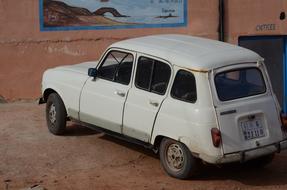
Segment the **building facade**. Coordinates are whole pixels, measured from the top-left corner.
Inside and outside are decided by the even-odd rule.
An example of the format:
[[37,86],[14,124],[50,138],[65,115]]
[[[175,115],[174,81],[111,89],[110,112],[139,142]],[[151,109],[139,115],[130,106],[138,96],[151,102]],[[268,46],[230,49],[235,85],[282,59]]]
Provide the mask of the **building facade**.
[[[286,90],[285,86],[286,76],[286,60],[285,55],[287,51],[285,34],[287,34],[287,21],[285,13],[287,9],[287,0],[181,0],[152,0],[140,1],[86,0],[82,1],[68,0],[29,0],[25,1],[11,0],[1,0],[0,5],[0,55],[1,59],[0,66],[0,98],[10,101],[20,99],[34,99],[40,96],[40,82],[44,70],[60,65],[73,64],[85,61],[97,60],[101,54],[111,43],[121,40],[144,35],[174,33],[198,36],[217,40],[221,36],[227,42],[240,45],[254,50],[264,57],[271,77],[274,89],[282,106],[286,109]],[[223,12],[219,9],[220,1],[224,6]]]
[[[112,43],[121,40],[134,37],[154,34],[171,33],[177,33],[191,35],[197,35],[203,37],[217,39],[218,35],[217,31],[218,25],[218,4],[217,0],[186,0],[186,9],[187,17],[184,25],[167,27],[155,26],[130,28],[132,27],[106,28],[99,29],[91,28],[82,28],[80,27],[56,30],[51,27],[43,28],[43,21],[46,15],[43,4],[48,1],[42,0],[0,0],[0,56],[1,60],[0,65],[0,96],[8,101],[20,99],[34,99],[40,96],[40,87],[41,77],[45,69],[60,65],[73,64],[85,61],[93,60],[97,60],[103,51]],[[57,19],[57,16],[62,17],[64,21],[68,20],[70,25],[75,22],[67,19],[76,17],[70,11],[64,8],[56,7],[53,11],[57,12],[66,11],[65,15],[51,14],[50,20]],[[104,3],[110,1],[94,0],[87,1],[88,2]],[[69,6],[81,8],[76,3]],[[162,0],[154,0],[154,2],[165,2]],[[69,1],[72,3],[84,1]],[[111,2],[121,2],[115,0]],[[182,0],[176,2],[185,2]],[[66,1],[62,1],[69,5]],[[145,0],[149,2],[152,0]]]

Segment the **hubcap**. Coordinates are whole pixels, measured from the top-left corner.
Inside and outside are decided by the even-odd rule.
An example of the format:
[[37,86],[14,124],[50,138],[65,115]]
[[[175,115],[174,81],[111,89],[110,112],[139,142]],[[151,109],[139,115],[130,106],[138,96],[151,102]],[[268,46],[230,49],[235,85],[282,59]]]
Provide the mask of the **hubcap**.
[[56,108],[54,104],[53,103],[50,107],[49,114],[49,119],[52,124],[55,124],[56,122]]
[[183,167],[184,163],[184,157],[183,150],[181,148],[178,144],[171,144],[168,148],[166,154],[167,162],[169,166],[172,170],[178,171],[179,170]]

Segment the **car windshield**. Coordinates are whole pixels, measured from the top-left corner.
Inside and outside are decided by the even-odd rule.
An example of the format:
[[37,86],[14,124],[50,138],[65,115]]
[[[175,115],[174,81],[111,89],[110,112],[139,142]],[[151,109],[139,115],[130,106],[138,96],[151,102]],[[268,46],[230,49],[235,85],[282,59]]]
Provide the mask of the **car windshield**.
[[261,94],[266,92],[266,88],[264,80],[261,71],[257,68],[244,68],[242,69],[233,70],[222,72],[220,73],[215,76],[215,84],[218,96],[221,101],[225,101],[232,100],[245,97]]

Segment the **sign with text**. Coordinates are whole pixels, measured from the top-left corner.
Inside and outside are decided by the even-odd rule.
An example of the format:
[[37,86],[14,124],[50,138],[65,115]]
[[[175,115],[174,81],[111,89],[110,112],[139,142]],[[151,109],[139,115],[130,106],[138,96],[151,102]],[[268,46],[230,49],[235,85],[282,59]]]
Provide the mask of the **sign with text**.
[[80,0],[40,0],[40,21],[41,31],[66,30],[101,30],[133,28],[146,28],[169,27],[178,27],[187,25],[187,0],[143,0],[139,1],[131,0]]

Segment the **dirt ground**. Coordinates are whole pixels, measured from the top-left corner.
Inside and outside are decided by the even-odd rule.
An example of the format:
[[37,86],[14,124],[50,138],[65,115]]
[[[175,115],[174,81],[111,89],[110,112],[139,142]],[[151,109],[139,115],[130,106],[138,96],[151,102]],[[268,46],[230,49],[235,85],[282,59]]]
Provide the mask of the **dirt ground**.
[[20,189],[27,188],[38,185],[46,189],[75,189],[126,190],[130,189],[183,190],[219,190],[264,189],[287,189],[287,153],[277,154],[272,164],[263,169],[252,169],[238,165],[229,165],[221,168],[212,166],[208,166],[204,167],[201,175],[193,179],[183,181],[172,178],[166,175],[160,166],[160,162],[157,156],[150,151],[138,146],[130,144],[96,132],[70,122],[66,136],[55,136],[49,133],[46,126],[44,114],[44,105],[40,106],[33,102],[18,102],[9,104],[0,104],[0,189]]

